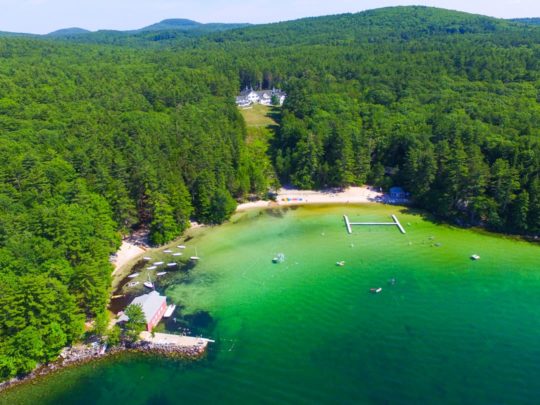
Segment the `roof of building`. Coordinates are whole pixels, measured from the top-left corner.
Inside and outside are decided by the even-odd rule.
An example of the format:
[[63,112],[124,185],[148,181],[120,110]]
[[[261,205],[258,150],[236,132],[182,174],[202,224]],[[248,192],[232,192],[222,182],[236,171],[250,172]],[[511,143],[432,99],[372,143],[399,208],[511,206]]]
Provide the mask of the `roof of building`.
[[[137,304],[141,306],[147,323],[151,320],[158,310],[163,304],[166,300],[166,296],[161,296],[157,291],[153,291],[149,293],[138,297],[137,297],[132,301],[130,305],[137,305]],[[124,313],[119,319],[119,322],[126,321],[129,319]]]
[[391,192],[389,193],[404,193],[404,189],[402,187],[394,186],[396,187],[391,187],[389,191]]
[[260,97],[264,95],[265,94],[270,95],[283,96],[287,95],[280,89],[276,89],[258,90],[254,90],[251,88],[247,88],[245,89],[238,94],[241,96],[246,97],[253,92],[254,93]]

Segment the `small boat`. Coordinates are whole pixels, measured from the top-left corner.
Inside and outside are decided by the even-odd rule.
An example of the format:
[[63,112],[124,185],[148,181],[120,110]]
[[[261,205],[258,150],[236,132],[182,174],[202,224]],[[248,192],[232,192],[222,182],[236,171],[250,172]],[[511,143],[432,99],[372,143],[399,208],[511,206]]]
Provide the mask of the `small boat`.
[[151,260],[151,257],[146,256],[142,258],[144,259],[142,260],[149,261]]
[[474,255],[471,255],[471,259],[474,260],[479,260],[480,258],[480,256],[476,254],[472,254]]
[[176,305],[174,304],[172,304],[168,306],[163,316],[165,318],[169,318],[173,313],[176,308]]
[[172,253],[172,250],[168,249],[166,250],[164,250],[163,253]]
[[338,266],[342,266],[341,267],[345,265],[345,261],[340,261],[336,262],[337,267]]
[[162,276],[168,273],[166,272],[159,272],[155,274],[158,276]]
[[178,252],[179,253],[175,253],[171,256],[179,257],[177,256],[182,256],[182,253]]
[[137,281],[135,282],[131,282],[127,284],[127,287],[134,287],[140,284],[141,283]]
[[140,273],[134,273],[127,276],[129,278],[134,278],[138,276],[139,276]]
[[282,253],[278,253],[272,260],[273,263],[280,263],[284,262],[285,258],[285,255]]
[[156,262],[152,263],[156,266],[159,266],[164,264],[165,263],[161,261],[160,262]]
[[197,249],[194,250],[196,250],[195,254],[196,252],[195,256],[191,256],[190,259],[190,260],[197,261],[201,259],[198,256]]
[[177,248],[181,249],[185,249],[187,247],[184,245],[178,245]]
[[151,275],[147,274],[147,281],[143,283],[144,286],[151,289],[154,289],[154,285],[151,281],[150,276]]
[[157,269],[157,266],[152,266],[148,267],[148,270],[153,270]]
[[370,293],[377,294],[381,292],[382,290],[383,289],[379,287],[377,288],[370,288]]
[[167,266],[168,267],[173,267],[177,266],[177,263],[175,262],[170,262],[172,263],[168,263]]

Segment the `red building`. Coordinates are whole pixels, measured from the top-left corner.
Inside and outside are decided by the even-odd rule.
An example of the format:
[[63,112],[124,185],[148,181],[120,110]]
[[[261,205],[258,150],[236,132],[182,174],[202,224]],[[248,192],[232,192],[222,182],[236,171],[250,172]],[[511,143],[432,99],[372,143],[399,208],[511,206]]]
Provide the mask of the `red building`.
[[[167,309],[166,297],[160,295],[157,291],[153,291],[148,294],[143,295],[136,298],[132,301],[130,305],[140,305],[143,311],[145,317],[147,330],[149,332],[159,323]],[[128,317],[124,314],[119,318],[119,322],[127,321]]]

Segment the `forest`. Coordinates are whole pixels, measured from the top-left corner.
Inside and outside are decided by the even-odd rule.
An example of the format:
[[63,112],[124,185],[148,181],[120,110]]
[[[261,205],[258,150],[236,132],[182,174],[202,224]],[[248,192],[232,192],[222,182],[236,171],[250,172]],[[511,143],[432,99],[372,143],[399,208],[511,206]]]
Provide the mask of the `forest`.
[[[410,191],[413,204],[449,222],[465,225],[481,225],[499,232],[538,236],[540,223],[540,26],[424,7],[399,7],[188,35],[168,30],[118,35],[105,32],[64,37],[31,38],[12,36],[0,39],[0,379],[30,372],[37,364],[55,360],[62,347],[80,339],[92,319],[95,333],[104,333],[112,272],[108,256],[116,251],[123,236],[140,227],[148,228],[152,244],[161,245],[182,234],[191,219],[210,224],[222,223],[235,211],[236,203],[251,195],[264,196],[276,180],[302,188],[342,187],[367,183],[386,189],[397,184]],[[245,124],[233,100],[243,87],[282,88],[288,93],[275,134],[262,142],[248,142]]]

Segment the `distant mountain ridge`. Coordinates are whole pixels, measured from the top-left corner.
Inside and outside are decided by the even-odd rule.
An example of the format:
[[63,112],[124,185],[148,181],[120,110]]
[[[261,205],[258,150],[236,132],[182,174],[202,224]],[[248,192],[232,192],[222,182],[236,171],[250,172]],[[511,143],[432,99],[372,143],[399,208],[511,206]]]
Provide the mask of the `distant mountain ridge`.
[[168,44],[186,39],[193,39],[204,36],[212,42],[262,40],[273,46],[290,42],[306,44],[326,43],[329,39],[342,43],[354,41],[365,42],[377,42],[381,35],[399,41],[436,35],[457,35],[479,33],[489,33],[510,28],[527,25],[533,28],[540,25],[540,18],[500,19],[457,11],[421,6],[398,6],[367,10],[362,12],[303,18],[295,20],[266,24],[232,23],[201,23],[193,20],[180,18],[167,19],[138,29],[128,30],[105,30],[91,31],[76,27],[62,29],[43,35],[4,32],[0,32],[0,36],[19,37],[46,38],[82,43],[149,46],[153,44]]
[[511,19],[511,21],[521,23],[532,25],[540,25],[540,17],[533,17],[529,18],[517,18]]
[[74,35],[78,35],[91,33],[91,31],[81,28],[77,27],[74,27],[70,28],[60,29],[46,34],[46,36],[53,37],[61,37]]
[[222,31],[250,26],[252,24],[244,23],[202,23],[187,19],[176,18],[174,19],[166,19],[156,23],[138,29],[130,30],[113,30],[109,29],[93,31],[78,27],[74,27],[59,29],[43,35],[37,34],[22,33],[14,32],[0,31],[0,37],[4,36],[25,37],[40,37],[63,38],[107,33],[111,33],[115,35],[131,35],[139,33],[164,31],[171,32],[177,31],[182,32],[191,32],[195,31],[200,33]]
[[183,31],[193,30],[216,31],[245,27],[252,25],[247,23],[202,23],[187,19],[166,19],[157,23],[147,26],[136,31],[140,32],[157,31],[182,30]]

